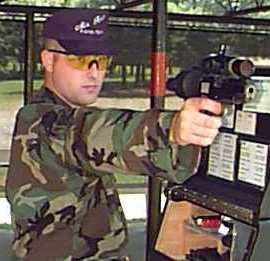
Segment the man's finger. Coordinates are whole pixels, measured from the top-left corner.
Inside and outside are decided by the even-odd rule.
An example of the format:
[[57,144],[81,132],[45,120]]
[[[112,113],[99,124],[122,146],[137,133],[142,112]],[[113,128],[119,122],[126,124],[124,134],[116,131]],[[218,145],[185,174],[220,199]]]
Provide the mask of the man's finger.
[[219,129],[221,127],[222,123],[222,121],[220,117],[212,116],[206,114],[193,111],[189,111],[185,110],[187,111],[182,111],[182,121],[196,126],[201,126],[207,128],[215,129]]
[[187,99],[185,105],[186,109],[190,110],[201,111],[207,111],[212,113],[216,115],[220,115],[222,113],[223,109],[222,105],[221,103],[205,97],[197,97],[193,98]]
[[180,141],[183,143],[183,141],[189,141],[185,143],[188,144],[195,144],[201,146],[206,146],[210,145],[213,141],[215,137],[204,137],[193,134],[183,134]]

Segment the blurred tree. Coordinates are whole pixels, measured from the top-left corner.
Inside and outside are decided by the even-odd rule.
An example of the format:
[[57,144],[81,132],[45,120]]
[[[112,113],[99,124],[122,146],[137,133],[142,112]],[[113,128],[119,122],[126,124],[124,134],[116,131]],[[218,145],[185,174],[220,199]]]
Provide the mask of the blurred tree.
[[1,4],[18,5],[39,6],[64,6],[66,0],[2,0]]
[[[227,43],[232,45],[238,54],[268,56],[268,48],[264,48],[268,42],[268,36],[245,35],[233,33],[202,32],[196,25],[180,30],[169,30],[167,39],[167,48],[169,55],[170,65],[184,68],[193,63],[203,56],[210,52],[216,51],[220,43]],[[135,74],[137,82],[145,78],[145,69],[150,66],[151,43],[152,32],[150,28],[139,27],[141,28],[112,26],[112,42],[118,54],[114,61],[116,65],[129,66],[122,70],[124,78],[130,70],[131,65]],[[257,10],[256,16],[263,15],[258,10],[266,10],[270,5],[270,0],[168,0],[168,11],[176,13],[185,13],[223,15],[230,15],[242,12],[246,15],[250,11],[255,18],[255,10]],[[20,65],[21,71],[23,62],[24,50],[22,45],[24,29],[18,30],[17,27],[19,23],[15,24],[11,22],[0,22],[0,53],[3,54],[0,63],[0,70],[5,71],[10,70],[10,64]],[[0,3],[3,4],[40,5],[61,6],[77,7],[100,8],[113,8],[119,0],[15,0],[5,0]],[[133,9],[145,11],[151,9],[151,4],[145,4]],[[266,18],[269,12],[264,12]],[[18,27],[24,27],[21,23]],[[220,25],[216,24],[218,30]],[[215,28],[210,29],[215,31]]]
[[2,76],[6,76],[10,77],[12,76],[17,77],[21,76],[23,71],[24,57],[24,46],[21,44],[24,40],[24,25],[20,23],[14,22],[10,22],[8,23],[0,21],[0,48],[1,58],[0,62],[1,68],[1,72]]
[[[169,12],[177,12],[199,14],[222,15],[253,15],[258,16],[260,12],[265,12],[270,11],[270,0],[168,0],[169,5],[168,8]],[[259,15],[264,15],[263,13]],[[171,5],[174,4],[175,6]]]

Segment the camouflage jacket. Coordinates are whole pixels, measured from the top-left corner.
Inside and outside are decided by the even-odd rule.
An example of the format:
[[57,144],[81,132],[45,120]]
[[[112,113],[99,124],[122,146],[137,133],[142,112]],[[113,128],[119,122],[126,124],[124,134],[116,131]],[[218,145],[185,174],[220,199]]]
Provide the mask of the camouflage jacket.
[[7,196],[11,206],[15,235],[13,246],[16,255],[24,260],[102,260],[107,256],[111,256],[114,250],[118,249],[125,243],[127,234],[126,224],[116,188],[113,173],[117,171],[127,175],[149,175],[166,179],[176,182],[181,182],[192,174],[197,166],[197,150],[193,146],[180,148],[169,144],[168,139],[169,126],[174,112],[165,112],[154,110],[143,112],[115,109],[100,109],[93,107],[70,108],[46,88],[42,88],[30,104],[25,106],[18,112],[13,137],[11,156],[6,186]]

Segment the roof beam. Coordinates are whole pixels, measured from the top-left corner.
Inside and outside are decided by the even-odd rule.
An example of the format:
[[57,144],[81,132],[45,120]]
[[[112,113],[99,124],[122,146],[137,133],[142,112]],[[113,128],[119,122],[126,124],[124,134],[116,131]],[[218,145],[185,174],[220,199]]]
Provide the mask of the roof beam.
[[152,0],[114,0],[114,1],[116,4],[116,8],[117,10],[121,10],[130,8],[139,6],[146,3],[152,2]]

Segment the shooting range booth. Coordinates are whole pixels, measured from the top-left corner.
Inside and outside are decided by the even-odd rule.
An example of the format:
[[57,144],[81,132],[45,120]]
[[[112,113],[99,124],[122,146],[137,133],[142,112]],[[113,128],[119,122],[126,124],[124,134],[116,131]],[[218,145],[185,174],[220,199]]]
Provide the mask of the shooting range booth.
[[[233,236],[230,243],[230,261],[267,261],[269,256],[268,243],[270,236],[270,194],[268,185],[269,161],[269,147],[270,141],[268,132],[269,118],[269,111],[258,108],[254,104],[248,109],[236,106],[233,111],[233,127],[228,127],[224,133],[222,142],[216,146],[222,146],[223,153],[228,148],[226,141],[230,140],[229,146],[233,146],[233,153],[236,157],[231,158],[230,165],[233,173],[237,171],[237,179],[231,173],[228,179],[218,175],[208,174],[209,168],[210,151],[206,152],[197,176],[192,177],[183,184],[164,184],[160,181],[150,177],[148,181],[148,203],[146,247],[146,260],[156,261],[161,260],[180,260],[172,250],[166,247],[172,243],[162,240],[161,232],[170,228],[175,229],[178,217],[168,221],[166,214],[161,209],[161,194],[165,192],[167,199],[164,210],[177,211],[185,229],[192,230],[193,235],[199,233],[221,240],[221,235],[215,229],[204,229],[193,223],[185,221],[197,222],[197,217],[220,216],[229,224]],[[226,16],[217,16],[174,14],[167,14],[167,0],[153,0],[153,12],[126,11],[125,9],[148,1],[133,0],[121,3],[116,10],[112,10],[111,26],[117,29],[126,27],[141,30],[147,29],[148,35],[151,31],[147,49],[150,53],[149,66],[151,70],[150,87],[150,108],[163,109],[167,98],[166,84],[169,62],[176,64],[182,61],[176,60],[177,55],[183,60],[180,69],[190,68],[201,56],[218,50],[219,36],[224,44],[227,35],[233,35],[228,40],[229,44],[235,49],[234,55],[239,56],[254,56],[252,48],[257,49],[256,45],[247,46],[241,45],[234,46],[235,35],[239,36],[244,43],[248,39],[253,37],[260,40],[257,44],[270,46],[268,40],[270,33],[270,21],[266,19],[257,19]],[[1,21],[6,22],[10,21],[24,23],[25,37],[23,103],[27,104],[30,100],[34,91],[35,57],[36,50],[35,41],[36,36],[35,25],[44,22],[48,15],[61,8],[0,5]],[[244,168],[245,162],[250,162],[255,159],[250,156],[245,158],[244,154],[257,149],[255,156],[263,158],[258,165],[249,165],[247,170],[241,172],[242,176],[247,175],[254,168],[262,167],[265,174],[259,181],[239,179],[239,171],[240,165]],[[196,58],[187,55],[183,47],[178,47],[187,31],[197,44],[196,48],[201,51]],[[262,82],[263,89],[270,76],[270,72],[263,62],[255,68],[255,82]],[[244,117],[244,122],[251,118],[251,127],[247,128],[238,125],[240,120],[235,118]],[[185,234],[173,235],[173,248],[177,248],[178,243]],[[199,253],[196,248],[187,250],[194,253],[194,259],[190,255],[187,260],[197,260]],[[207,46],[200,43],[205,39],[205,35],[212,37]],[[270,56],[265,49],[259,56]],[[217,161],[223,161],[225,156],[221,153]],[[9,162],[3,162],[0,167],[7,168]],[[186,253],[180,253],[182,260],[185,260]],[[223,171],[222,167],[217,167],[214,171]],[[188,42],[184,47],[193,48]],[[174,50],[168,54],[168,46]],[[191,216],[185,216],[188,211]],[[182,219],[182,212],[186,219]],[[214,154],[211,159],[216,158]]]

